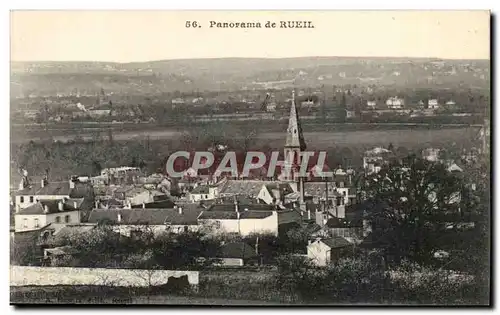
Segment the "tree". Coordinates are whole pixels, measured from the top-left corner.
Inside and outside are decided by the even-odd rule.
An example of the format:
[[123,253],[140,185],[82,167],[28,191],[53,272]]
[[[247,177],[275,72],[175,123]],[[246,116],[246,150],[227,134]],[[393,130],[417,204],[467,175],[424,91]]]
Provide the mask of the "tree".
[[410,155],[404,162],[394,161],[385,167],[378,173],[368,176],[365,183],[365,190],[367,202],[366,217],[372,227],[372,239],[376,241],[378,246],[382,247],[385,254],[391,256],[397,261],[404,257],[409,257],[422,261],[428,260],[439,245],[437,241],[446,231],[446,222],[455,217],[459,210],[459,204],[462,182],[459,177],[447,171],[444,165],[430,162]]

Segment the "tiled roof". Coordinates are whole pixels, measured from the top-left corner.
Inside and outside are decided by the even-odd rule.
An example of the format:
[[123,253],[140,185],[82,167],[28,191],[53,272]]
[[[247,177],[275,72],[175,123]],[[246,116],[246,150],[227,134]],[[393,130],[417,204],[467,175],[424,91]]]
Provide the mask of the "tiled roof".
[[[84,200],[83,198],[78,199],[66,199],[63,204],[63,211],[59,210],[59,202],[64,199],[58,200],[40,200],[36,203],[23,209],[18,212],[18,214],[25,215],[41,214],[45,214],[45,206],[49,207],[48,208],[48,213],[55,213],[72,211],[79,210]],[[74,207],[76,202],[76,208]]]
[[193,209],[183,209],[181,215],[178,209],[174,209],[130,209],[110,210],[96,209],[91,212],[89,219],[89,223],[98,223],[99,221],[106,220],[112,222],[110,223],[118,224],[118,214],[122,215],[120,224],[129,225],[139,225],[143,224],[156,225],[162,225],[166,223],[173,225],[196,225],[198,216],[201,212],[201,210]]
[[63,182],[49,182],[43,187],[39,184],[34,184],[29,187],[22,190],[16,192],[16,195],[43,196],[68,196],[72,198],[81,198],[86,197],[90,195],[92,190],[91,186],[83,183],[75,183],[75,188],[71,189],[70,186],[69,181],[65,181]]
[[271,181],[251,180],[227,180],[227,182],[221,187],[220,192],[222,194],[241,194],[251,196],[257,196],[264,185],[272,184],[276,182]]
[[[323,182],[305,182],[304,185],[305,195],[313,196],[323,198],[327,197],[326,196],[326,187],[327,185]],[[339,193],[338,193],[332,183],[328,184],[328,194],[329,198],[334,197],[338,197],[343,196]]]
[[209,192],[209,186],[207,185],[200,185],[196,187],[189,193],[194,194],[208,194]]
[[321,242],[322,242],[331,248],[340,248],[350,246],[352,245],[349,241],[342,237],[337,236],[332,238],[322,239]]
[[[198,219],[230,220],[237,220],[237,214],[234,210],[233,212],[229,211],[203,211]],[[273,215],[273,211],[241,211],[240,214],[240,219],[261,219],[266,218]]]
[[300,222],[302,219],[302,217],[299,212],[298,212],[294,210],[290,210],[286,211],[282,211],[278,212],[278,224],[284,224],[294,222]]
[[[164,200],[161,200],[144,204],[144,207],[147,209],[172,209],[175,205],[176,204],[172,201],[168,199]],[[137,204],[139,205],[132,205],[132,208],[135,209],[139,208],[143,208],[143,205],[141,204]]]
[[[241,213],[242,212],[246,210],[244,209],[249,209],[246,211],[271,211],[276,210],[276,205],[258,204],[254,203],[256,204],[239,204],[238,207]],[[225,203],[227,204],[214,204],[208,208],[208,211],[224,211],[235,212],[235,205],[230,203]]]

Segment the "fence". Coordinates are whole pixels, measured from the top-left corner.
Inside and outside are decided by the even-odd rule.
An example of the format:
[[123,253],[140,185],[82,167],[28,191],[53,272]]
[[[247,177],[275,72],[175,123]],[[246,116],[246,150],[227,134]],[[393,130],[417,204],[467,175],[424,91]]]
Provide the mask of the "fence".
[[42,267],[10,266],[10,286],[38,286],[61,285],[90,285],[113,286],[143,287],[156,286],[167,284],[170,279],[186,276],[189,284],[197,286],[199,283],[199,271],[159,270],[121,269],[91,268],[51,267]]

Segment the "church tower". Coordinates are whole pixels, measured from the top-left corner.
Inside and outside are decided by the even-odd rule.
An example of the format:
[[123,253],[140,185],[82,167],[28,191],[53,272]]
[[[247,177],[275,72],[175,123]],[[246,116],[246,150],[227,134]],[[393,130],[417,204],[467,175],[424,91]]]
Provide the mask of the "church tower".
[[284,148],[285,167],[289,167],[289,171],[285,170],[285,180],[294,181],[298,183],[298,190],[300,194],[299,206],[302,211],[306,210],[304,198],[304,182],[305,178],[301,177],[299,173],[301,161],[301,152],[305,151],[306,147],[295,101],[295,91],[292,91],[292,99],[289,120],[286,137],[286,142]]
[[286,137],[286,142],[284,148],[284,154],[285,162],[290,165],[295,166],[300,166],[300,153],[306,149],[306,145],[304,139],[296,105],[295,100],[295,90],[292,93],[292,102],[291,104],[289,120]]

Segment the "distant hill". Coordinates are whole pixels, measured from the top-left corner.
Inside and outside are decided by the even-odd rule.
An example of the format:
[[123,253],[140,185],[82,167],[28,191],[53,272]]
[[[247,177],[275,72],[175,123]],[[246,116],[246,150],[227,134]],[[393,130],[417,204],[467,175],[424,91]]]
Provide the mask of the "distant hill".
[[81,93],[96,93],[103,87],[107,92],[120,93],[142,93],[151,94],[176,91],[249,89],[263,87],[269,88],[276,87],[354,84],[361,85],[389,85],[417,87],[434,86],[452,87],[461,86],[489,89],[490,65],[489,60],[452,60],[392,58],[316,57],[269,59],[253,58],[192,59],[126,63],[100,62],[11,62],[11,89],[12,97],[33,94],[39,96],[61,94],[68,94],[77,90]]

